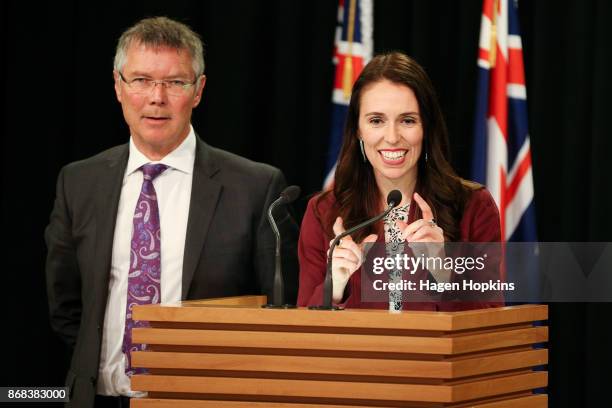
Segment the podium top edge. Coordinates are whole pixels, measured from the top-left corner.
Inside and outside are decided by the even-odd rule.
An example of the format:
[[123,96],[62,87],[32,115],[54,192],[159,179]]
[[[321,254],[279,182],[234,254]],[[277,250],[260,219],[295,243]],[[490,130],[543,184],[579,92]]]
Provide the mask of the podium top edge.
[[248,325],[316,327],[334,327],[376,329],[394,329],[454,331],[540,321],[548,319],[548,306],[533,304],[451,312],[441,311],[413,311],[391,312],[380,309],[348,309],[340,311],[328,311],[310,310],[306,308],[288,309],[264,309],[259,306],[211,304],[204,302],[191,301],[168,304],[134,306],[133,319],[153,322]]

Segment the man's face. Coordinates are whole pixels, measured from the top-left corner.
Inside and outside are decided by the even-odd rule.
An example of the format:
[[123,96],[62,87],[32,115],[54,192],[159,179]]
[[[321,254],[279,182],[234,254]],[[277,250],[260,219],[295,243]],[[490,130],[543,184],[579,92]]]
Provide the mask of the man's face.
[[[169,94],[164,85],[158,83],[148,92],[137,92],[121,79],[118,72],[114,72],[115,90],[136,147],[150,159],[159,160],[174,149],[185,139],[189,132],[192,109],[200,103],[205,77],[200,77],[196,85],[183,90],[179,95]],[[134,42],[127,50],[127,58],[121,72],[126,81],[130,82],[136,78],[159,80],[180,80],[187,83],[192,83],[196,80],[191,57],[187,50],[179,50],[166,47],[152,48]]]

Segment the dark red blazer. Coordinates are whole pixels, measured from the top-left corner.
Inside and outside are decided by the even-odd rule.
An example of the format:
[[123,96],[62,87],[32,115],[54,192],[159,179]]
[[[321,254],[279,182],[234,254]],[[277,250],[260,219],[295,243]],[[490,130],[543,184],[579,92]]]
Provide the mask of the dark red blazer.
[[[324,219],[326,214],[335,204],[335,197],[331,192],[320,201],[318,195],[310,199],[307,209],[302,222],[298,247],[298,253],[300,268],[298,300],[298,306],[320,305],[322,303],[323,283],[326,270],[326,254],[329,247],[329,242],[333,237],[328,237],[318,218]],[[465,207],[463,216],[460,223],[460,242],[500,242],[501,235],[499,211],[491,195],[484,187],[473,192]],[[500,298],[498,302],[406,302],[402,305],[405,310],[434,310],[449,311],[504,306]],[[388,308],[388,302],[362,302],[360,298],[361,288],[361,271],[357,270],[351,277],[347,286],[348,294],[341,305],[347,308],[369,308],[384,309]],[[408,224],[416,219],[416,205],[411,205],[408,216]],[[486,276],[494,280],[499,278],[499,268],[489,272],[495,276]]]

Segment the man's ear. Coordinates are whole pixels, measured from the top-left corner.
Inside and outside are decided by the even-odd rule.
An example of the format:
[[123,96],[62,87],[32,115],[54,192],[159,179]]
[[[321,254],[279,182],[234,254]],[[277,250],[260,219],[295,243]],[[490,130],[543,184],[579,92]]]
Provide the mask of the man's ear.
[[120,82],[121,82],[121,79],[118,72],[119,71],[113,70],[114,86],[115,91],[117,99],[121,104],[122,100],[122,90]]
[[206,81],[206,77],[205,75],[201,75],[198,80],[196,86],[196,94],[194,99],[193,108],[197,107],[201,101],[202,97],[203,90],[205,86]]

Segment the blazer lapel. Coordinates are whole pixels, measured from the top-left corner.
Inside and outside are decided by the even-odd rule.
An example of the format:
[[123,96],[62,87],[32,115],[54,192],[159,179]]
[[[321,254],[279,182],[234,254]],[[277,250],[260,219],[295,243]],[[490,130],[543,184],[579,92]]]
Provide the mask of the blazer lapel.
[[111,152],[103,168],[98,181],[97,196],[95,197],[96,207],[96,245],[95,256],[96,264],[99,268],[95,272],[96,286],[95,295],[101,295],[106,299],[111,263],[113,242],[117,213],[123,178],[127,164],[129,152],[127,144]]
[[203,142],[196,135],[196,152],[189,212],[184,255],[183,260],[182,289],[181,299],[186,300],[192,280],[200,258],[201,254],[218,201],[223,186],[212,178],[219,168],[211,152],[211,148]]

